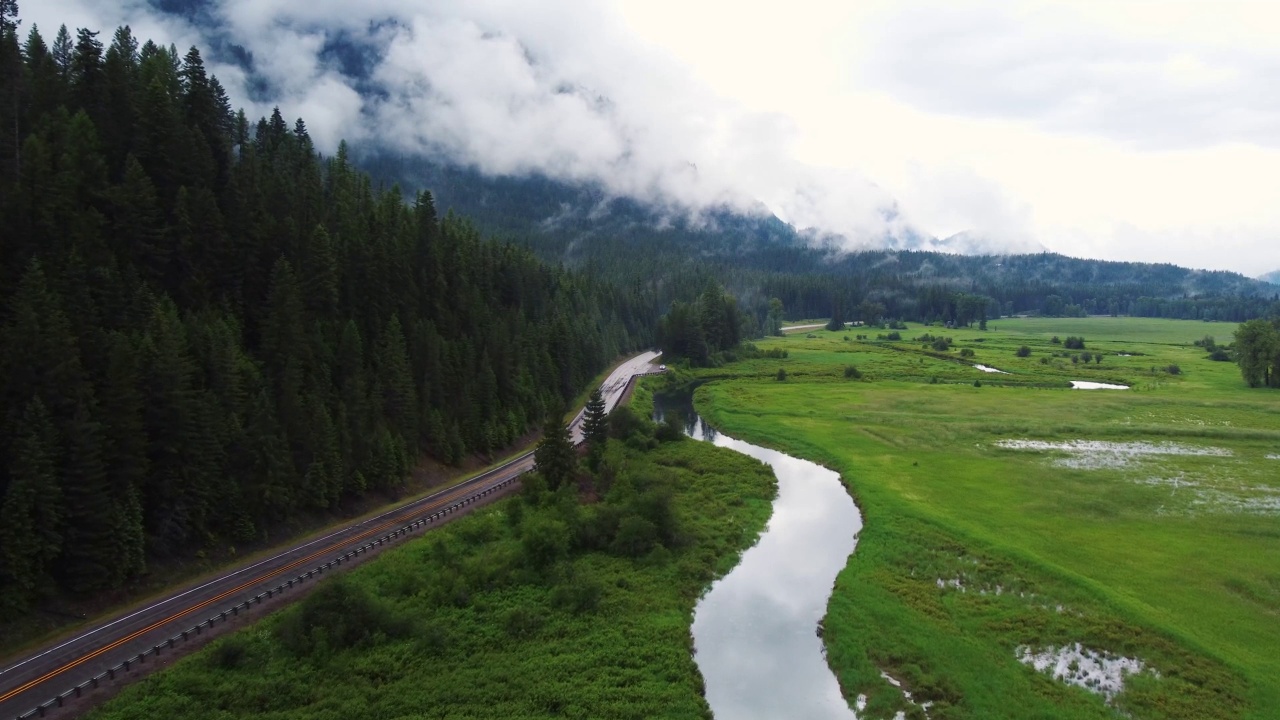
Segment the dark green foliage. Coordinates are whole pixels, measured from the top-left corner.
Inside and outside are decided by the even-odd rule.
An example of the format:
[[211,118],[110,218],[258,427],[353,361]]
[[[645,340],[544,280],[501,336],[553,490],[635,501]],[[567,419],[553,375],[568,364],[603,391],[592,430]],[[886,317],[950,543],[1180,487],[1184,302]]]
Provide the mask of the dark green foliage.
[[595,388],[592,393],[584,409],[584,417],[582,425],[584,440],[589,444],[594,455],[603,449],[603,445],[607,442],[609,429],[608,424],[608,415],[605,408],[605,404],[599,388]]
[[776,380],[780,382],[785,381],[787,377],[787,372],[786,374],[785,368],[779,368],[776,375]]
[[858,379],[862,377],[862,373],[855,365],[847,365],[844,370],[844,377],[848,379]]
[[338,578],[324,580],[308,599],[211,646],[191,659],[130,687],[95,713],[100,718],[138,717],[203,718],[213,712],[222,717],[397,717],[427,707],[432,717],[484,718],[569,717],[599,718],[704,717],[708,712],[690,645],[688,618],[711,579],[728,571],[768,521],[776,483],[768,467],[749,457],[705,443],[664,443],[649,451],[631,451],[621,443],[609,443],[603,465],[618,468],[615,488],[595,502],[580,505],[572,496],[536,506],[514,498],[453,521],[422,540],[403,544]]
[[378,599],[369,594],[365,588],[339,577],[324,583],[300,603],[298,610],[292,613],[275,628],[276,637],[284,647],[300,657],[318,656],[326,652],[346,650],[362,644],[403,637],[410,629],[409,624],[398,618]]
[[745,335],[744,326],[750,319],[741,312],[736,298],[714,285],[700,295],[694,303],[673,302],[667,314],[661,319],[658,330],[659,345],[671,360],[687,359],[697,366],[716,364],[718,354],[737,346]]
[[549,490],[554,491],[571,480],[576,466],[576,458],[567,427],[553,414],[547,421],[543,429],[543,436],[535,451],[536,470],[544,478]]
[[1280,316],[1269,320],[1259,319],[1251,320],[1239,326],[1234,335],[1234,346],[1238,364],[1245,382],[1251,387],[1280,387]]
[[8,488],[0,508],[0,576],[5,579],[0,601],[7,610],[20,609],[33,598],[35,592],[47,579],[51,564],[61,549],[64,514],[61,489],[57,476],[56,441],[48,412],[39,398],[33,398],[27,406],[8,452],[9,460],[7,471]]
[[1173,375],[1181,375],[1181,368],[1176,364],[1169,364],[1165,369],[1168,374]]
[[1032,352],[1029,346],[1024,345],[1019,347],[1015,353],[1019,357],[1029,357]]
[[[452,213],[438,215],[431,194],[381,190],[351,166],[345,145],[329,160],[319,156],[301,120],[288,124],[278,110],[254,125],[233,110],[195,47],[182,54],[117,29],[108,46],[92,30],[60,30],[50,47],[34,28],[19,47],[15,5],[0,5],[0,413],[0,502],[12,533],[45,515],[44,535],[1,541],[6,606],[21,608],[47,588],[85,594],[122,586],[145,571],[149,554],[185,558],[207,549],[271,540],[277,530],[376,490],[394,495],[423,454],[450,464],[500,451],[562,407],[611,359],[653,340],[656,302],[644,288],[622,289],[541,263],[527,250],[486,240],[469,222]],[[735,303],[723,302],[697,316],[715,343],[737,344],[742,327]],[[23,420],[29,411],[42,418],[37,435]]]
[[1083,350],[1085,347],[1085,341],[1083,337],[1068,336],[1065,340],[1063,344],[1066,349],[1072,349]]

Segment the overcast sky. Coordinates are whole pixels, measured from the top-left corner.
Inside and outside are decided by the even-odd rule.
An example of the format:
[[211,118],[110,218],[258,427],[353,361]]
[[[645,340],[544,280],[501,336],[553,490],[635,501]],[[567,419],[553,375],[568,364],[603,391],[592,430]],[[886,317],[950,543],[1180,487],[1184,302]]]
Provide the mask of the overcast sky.
[[[216,36],[243,45],[254,57],[252,73],[205,54],[237,104],[261,115],[278,103],[287,117],[304,117],[321,147],[332,149],[340,138],[382,142],[407,152],[442,154],[496,174],[541,171],[557,177],[600,182],[617,192],[699,207],[721,202],[747,208],[756,199],[790,222],[845,234],[851,245],[871,244],[908,226],[939,236],[967,230],[1018,248],[1040,244],[1069,255],[1180,264],[1257,274],[1280,267],[1280,23],[1280,3],[1158,0],[951,2],[915,0],[840,2],[720,0],[367,0],[357,3],[324,0],[203,0],[198,21],[159,13],[140,0],[25,0],[21,16],[51,39],[59,22],[109,31],[124,21],[141,37],[208,48]],[[332,51],[338,41],[360,49],[358,67]]]

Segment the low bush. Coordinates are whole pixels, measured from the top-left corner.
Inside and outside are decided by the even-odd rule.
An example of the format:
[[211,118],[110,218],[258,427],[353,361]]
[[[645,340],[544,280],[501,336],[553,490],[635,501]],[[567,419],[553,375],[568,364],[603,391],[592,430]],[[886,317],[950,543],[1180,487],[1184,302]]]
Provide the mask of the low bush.
[[1015,354],[1019,357],[1027,357],[1031,355],[1031,350],[1029,346],[1022,345],[1018,348]]

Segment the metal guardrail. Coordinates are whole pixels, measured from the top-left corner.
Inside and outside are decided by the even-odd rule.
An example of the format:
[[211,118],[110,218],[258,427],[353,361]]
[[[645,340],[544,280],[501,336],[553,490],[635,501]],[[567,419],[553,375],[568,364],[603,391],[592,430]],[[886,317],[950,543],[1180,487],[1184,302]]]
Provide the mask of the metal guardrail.
[[383,536],[351,550],[329,561],[213,615],[204,621],[126,659],[114,666],[17,716],[14,720],[28,720],[45,717],[47,712],[63,707],[68,700],[81,697],[85,691],[96,689],[105,681],[115,680],[117,673],[129,673],[135,665],[145,665],[148,656],[157,657],[165,650],[173,650],[175,646],[201,636],[204,629],[212,629],[214,625],[238,616],[241,611],[247,612],[254,605],[260,605],[264,599],[270,599],[347,562],[439,520],[516,482],[524,472],[490,486],[485,489],[405,525]]
[[[312,569],[211,616],[206,620],[126,659],[114,666],[17,716],[14,720],[28,720],[45,717],[48,711],[63,707],[69,699],[82,697],[85,691],[96,689],[105,681],[115,680],[117,673],[129,673],[135,665],[144,665],[148,656],[159,657],[163,651],[202,635],[204,629],[210,629],[216,624],[238,616],[242,610],[246,612],[254,605],[291,589],[365,553],[428,525],[517,481],[525,473],[520,473],[391,532]],[[627,385],[633,385],[639,377],[664,374],[665,369],[633,374]]]

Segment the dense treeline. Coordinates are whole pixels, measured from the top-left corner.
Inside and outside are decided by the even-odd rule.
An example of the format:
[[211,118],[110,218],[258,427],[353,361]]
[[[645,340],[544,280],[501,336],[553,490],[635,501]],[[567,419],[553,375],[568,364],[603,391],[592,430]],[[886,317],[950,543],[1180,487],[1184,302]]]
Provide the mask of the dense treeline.
[[199,52],[138,43],[126,26],[105,46],[92,31],[60,29],[50,47],[35,26],[20,40],[16,5],[4,0],[0,44],[0,409],[0,607],[22,608],[53,587],[80,593],[118,586],[144,571],[149,556],[187,553],[214,543],[260,540],[277,522],[369,492],[399,486],[422,452],[447,462],[501,448],[561,409],[611,357],[652,340],[653,301],[541,264],[526,249],[485,241],[472,226],[450,213],[439,219],[430,192],[407,201],[398,187],[381,192],[351,166],[344,149],[326,161],[317,154],[301,119],[289,128],[278,111],[254,124],[232,110],[219,81],[207,75]]
[[958,293],[989,297],[988,317],[1021,313],[1067,316],[1106,314],[1238,322],[1265,315],[1277,302],[1277,288],[1230,272],[1190,270],[1172,265],[1076,259],[1050,253],[1001,257],[975,257],[914,250],[875,250],[847,253],[813,240],[770,215],[751,216],[725,210],[690,218],[685,213],[610,195],[601,188],[566,184],[540,176],[487,177],[474,170],[365,150],[359,162],[380,177],[409,180],[435,189],[442,205],[473,213],[485,231],[528,245],[541,257],[653,292],[663,311],[675,300],[692,302],[714,281],[737,295],[744,309],[763,328],[772,297],[782,300],[788,319],[828,317],[837,303],[847,312],[865,302],[880,303],[887,317],[921,321],[958,321],[954,296]]
[[658,330],[658,343],[668,358],[688,359],[695,365],[707,365],[714,354],[736,347],[744,337],[753,337],[758,334],[750,318],[742,314],[737,299],[716,287],[708,289],[693,303],[675,301],[660,322]]

